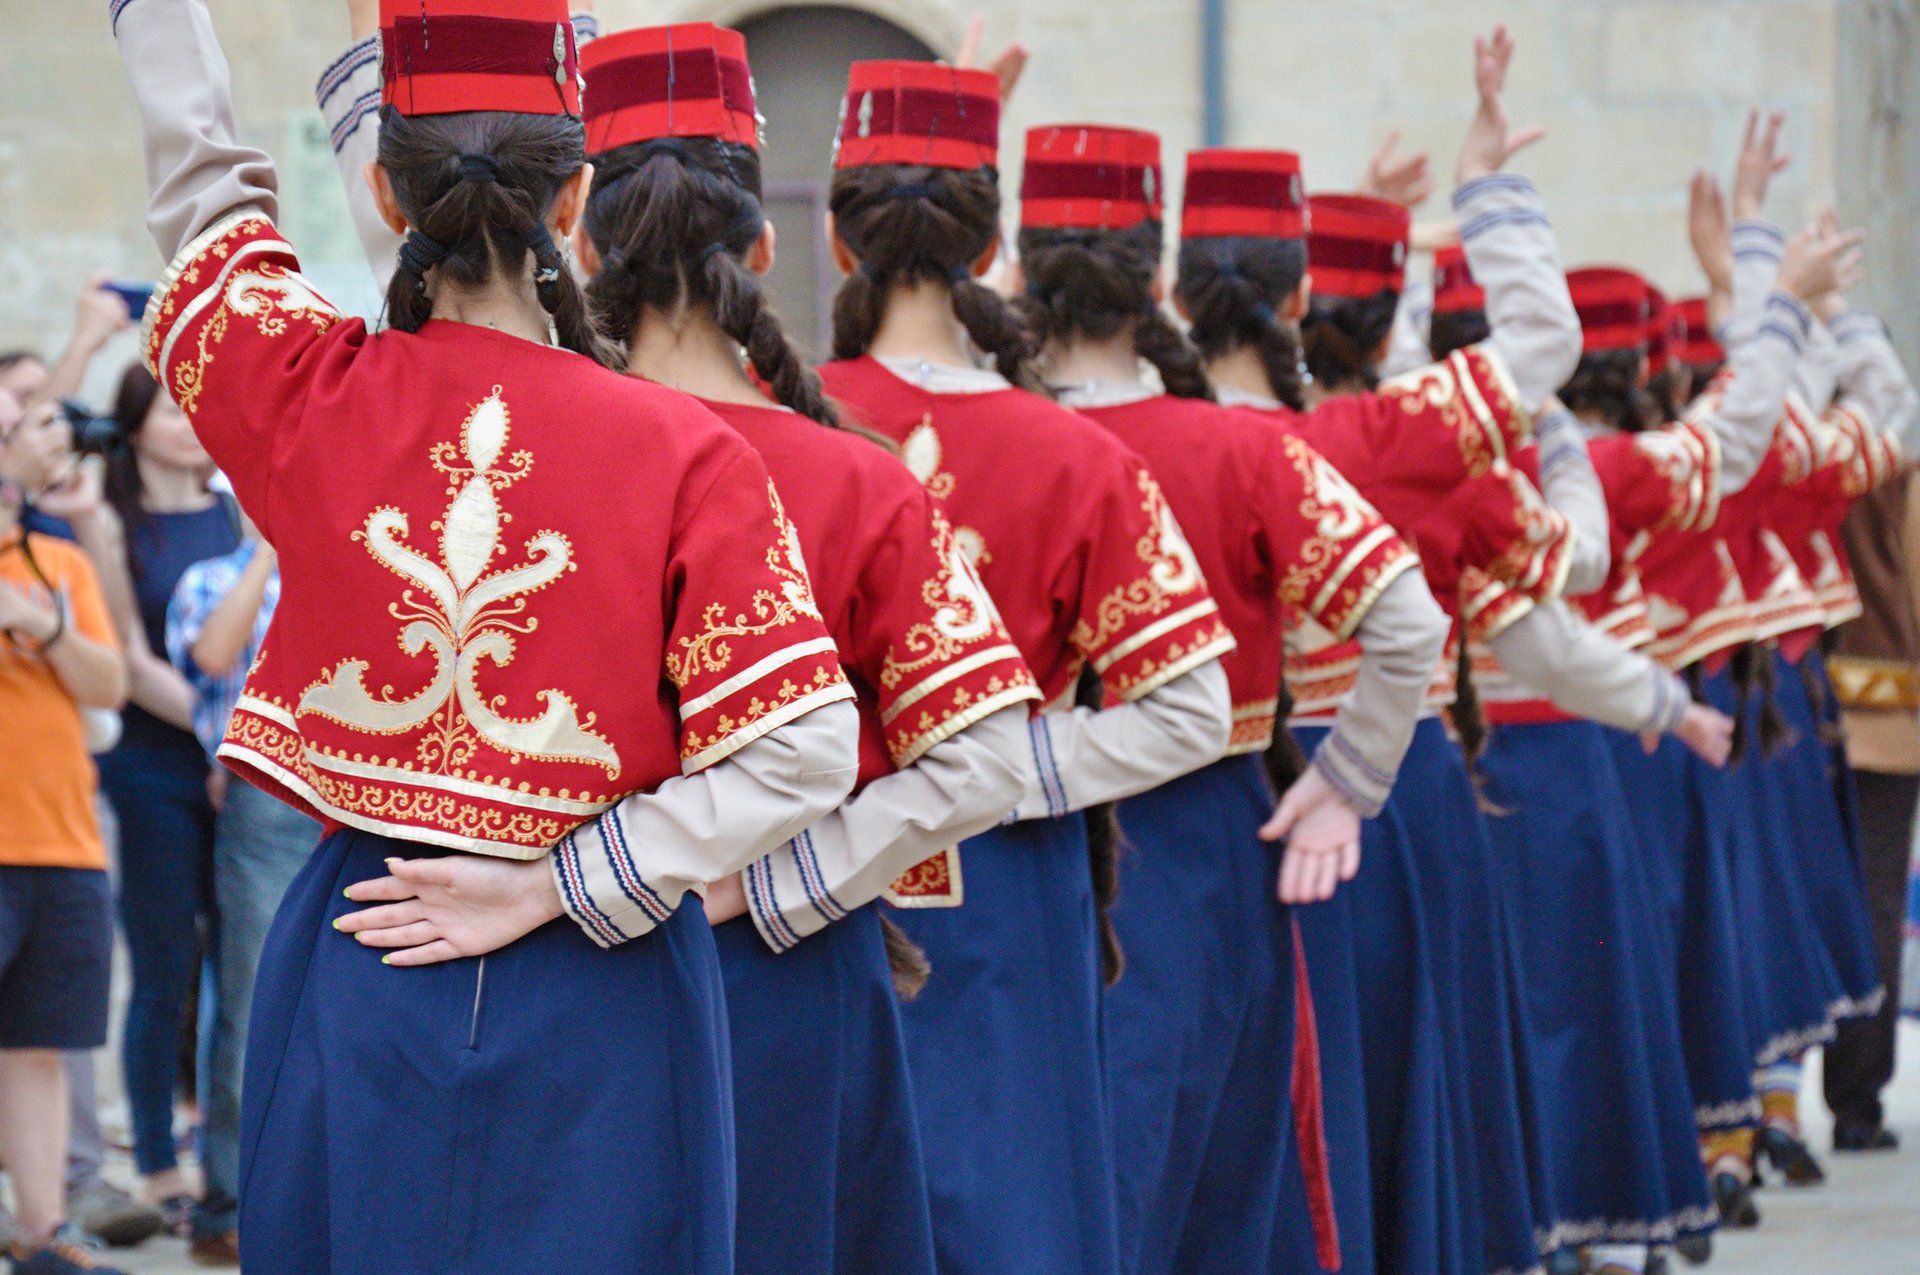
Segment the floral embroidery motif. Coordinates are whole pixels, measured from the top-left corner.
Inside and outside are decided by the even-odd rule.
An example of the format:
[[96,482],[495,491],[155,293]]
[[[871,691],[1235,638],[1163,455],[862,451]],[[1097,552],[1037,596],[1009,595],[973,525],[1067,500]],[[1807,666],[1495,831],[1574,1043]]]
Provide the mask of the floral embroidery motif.
[[1083,616],[1069,639],[1076,650],[1088,654],[1100,651],[1136,617],[1164,613],[1177,595],[1193,592],[1204,584],[1198,560],[1158,485],[1149,472],[1142,468],[1136,476],[1149,526],[1136,543],[1136,554],[1149,567],[1146,574],[1112,590],[1095,608],[1091,622]]
[[920,598],[931,613],[931,620],[910,625],[887,654],[880,677],[881,685],[890,690],[898,687],[907,676],[936,663],[948,661],[966,647],[997,636],[1005,641],[1005,628],[1000,616],[947,519],[936,511],[933,518],[934,548],[941,567],[921,585]]
[[[941,441],[929,413],[908,435],[902,446],[902,459],[909,470],[930,494],[941,501],[950,500],[957,486],[954,474],[942,470],[943,452]],[[955,529],[955,537],[970,563],[976,568],[986,565],[992,558],[984,537],[976,528],[962,526]]]
[[681,654],[668,653],[666,660],[669,676],[676,687],[684,689],[699,672],[723,673],[732,661],[733,649],[727,639],[759,636],[803,618],[822,619],[813,597],[796,528],[786,516],[772,481],[768,482],[768,494],[779,540],[766,551],[767,566],[780,581],[778,589],[758,589],[749,603],[751,617],[743,611],[727,619],[728,604],[716,602],[707,606],[702,616],[703,632],[680,640]]
[[439,442],[430,451],[431,465],[447,477],[450,504],[432,526],[441,533],[438,562],[407,543],[410,527],[406,514],[392,506],[375,509],[355,536],[382,565],[409,583],[400,602],[388,604],[389,613],[402,623],[398,645],[410,657],[432,654],[434,676],[418,693],[398,699],[391,684],[372,692],[365,683],[368,661],[348,658],[304,692],[296,711],[321,715],[352,729],[389,735],[427,728],[417,748],[422,766],[443,773],[458,772],[485,743],[512,757],[591,764],[614,776],[622,765],[613,744],[592,729],[595,714],[581,715],[573,700],[557,688],[538,693],[546,708],[537,717],[514,717],[503,713],[504,696],[483,694],[477,681],[483,659],[502,669],[516,656],[516,639],[534,634],[539,620],[526,616],[527,598],[574,569],[569,539],[557,531],[542,530],[527,540],[525,564],[490,572],[491,560],[503,552],[501,495],[531,472],[533,457],[524,449],[504,458],[511,418],[498,386],[467,415],[458,442]]
[[[177,362],[171,380],[171,395],[184,413],[193,414],[205,385],[205,367],[214,361],[213,349],[225,338],[231,316],[257,320],[260,335],[271,337],[285,334],[289,317],[303,317],[319,331],[326,331],[340,315],[301,275],[277,264],[264,264],[257,270],[236,273],[226,285],[219,308],[199,330],[195,360]],[[231,250],[224,240],[212,247],[213,254],[224,257]],[[197,281],[198,264],[182,275],[183,284]]]

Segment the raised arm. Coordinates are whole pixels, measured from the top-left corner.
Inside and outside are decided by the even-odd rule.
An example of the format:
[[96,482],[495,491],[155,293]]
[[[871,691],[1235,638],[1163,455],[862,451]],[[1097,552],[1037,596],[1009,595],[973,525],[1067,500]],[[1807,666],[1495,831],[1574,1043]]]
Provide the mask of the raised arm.
[[171,261],[185,245],[230,213],[245,211],[272,218],[277,214],[277,182],[272,163],[263,152],[237,143],[228,65],[216,37],[205,0],[130,0],[113,8],[113,29],[140,115],[149,191],[147,224],[163,256]]
[[1572,557],[1564,588],[1566,595],[1579,597],[1604,587],[1611,569],[1611,541],[1608,505],[1579,421],[1556,399],[1551,399],[1535,428],[1539,446],[1539,489],[1546,502],[1565,517],[1574,530]]

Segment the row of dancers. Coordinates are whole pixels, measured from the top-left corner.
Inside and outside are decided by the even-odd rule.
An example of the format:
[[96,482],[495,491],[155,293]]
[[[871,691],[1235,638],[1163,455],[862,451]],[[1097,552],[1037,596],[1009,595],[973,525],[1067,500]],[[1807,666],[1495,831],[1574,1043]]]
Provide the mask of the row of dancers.
[[141,350],[279,556],[283,598],[219,752],[243,778],[321,817],[330,831],[282,904],[263,958],[248,1043],[240,1245],[260,1271],[962,1272],[1643,1271],[1671,1246],[1699,1259],[1716,1224],[1751,1224],[1756,1154],[1801,1180],[1819,1171],[1790,1120],[1798,1055],[1879,996],[1820,636],[1859,610],[1837,530],[1851,502],[1894,475],[1916,398],[1879,322],[1844,300],[1861,273],[1860,238],[1825,218],[1789,237],[1763,219],[1780,120],[1750,122],[1730,196],[1697,177],[1690,225],[1710,296],[1673,305],[1627,268],[1564,269],[1542,196],[1508,161],[1540,135],[1507,119],[1508,33],[1475,41],[1475,97],[1431,288],[1406,283],[1415,166],[1375,165],[1372,194],[1308,196],[1298,156],[1278,149],[1194,150],[1174,223],[1159,138],[1139,129],[1060,123],[1027,132],[1015,239],[1002,242],[998,113],[1018,56],[991,67],[855,62],[832,155],[833,361],[813,370],[786,337],[762,286],[778,247],[761,198],[765,137],[741,35],[702,22],[608,33],[553,0],[384,0],[351,4],[356,41],[319,81],[358,232],[386,289],[384,330],[344,316],[308,282],[278,229],[273,164],[241,141],[205,0],[114,0],[112,21],[142,120],[154,238],[172,263],[146,314]]

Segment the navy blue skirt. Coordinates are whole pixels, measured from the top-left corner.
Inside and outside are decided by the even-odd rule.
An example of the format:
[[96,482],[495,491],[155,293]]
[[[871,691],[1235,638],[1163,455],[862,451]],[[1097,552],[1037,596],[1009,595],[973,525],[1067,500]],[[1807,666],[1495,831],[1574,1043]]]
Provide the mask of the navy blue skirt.
[[239,1231],[253,1262],[280,1275],[362,1270],[394,1275],[544,1275],[589,1245],[595,1269],[725,1275],[733,1269],[734,1211],[732,1093],[721,976],[709,927],[697,897],[654,933],[605,952],[563,918],[486,958],[395,969],[330,923],[354,907],[342,896],[346,886],[385,874],[383,858],[438,853],[416,844],[349,830],[328,835],[293,883],[270,930],[256,984],[244,1087]]
[[921,1128],[938,1266],[944,1275],[996,1275],[1016,1271],[1067,1271],[1106,1275],[1117,1270],[1111,1154],[1100,1036],[1100,977],[1096,921],[1084,819],[1074,816],[1001,827],[961,843],[964,907],[901,909],[893,918],[926,951],[933,971],[923,994],[902,1008],[914,1098]]
[[1653,754],[1646,753],[1639,736],[1609,729],[1607,736],[1622,780],[1667,947],[1664,954],[1677,997],[1682,1041],[1697,1127],[1704,1133],[1743,1127],[1758,1121],[1759,1109],[1753,1086],[1753,1033],[1748,1023],[1732,881],[1733,805],[1740,798],[1728,773],[1708,765],[1672,736],[1664,736]]
[[935,1264],[925,1174],[900,1022],[877,907],[862,908],[782,954],[772,952],[746,917],[719,926],[714,933],[725,981],[733,1065],[738,1180],[737,1275],[870,1275],[933,1275]]
[[1777,770],[1792,819],[1790,845],[1799,853],[1813,923],[1834,966],[1839,992],[1828,1008],[1833,1020],[1876,1013],[1883,993],[1873,944],[1858,820],[1858,796],[1839,744],[1837,705],[1821,653],[1815,648],[1795,667],[1777,653],[1776,702],[1793,733],[1792,742],[1769,762]]
[[[1278,853],[1256,836],[1273,803],[1257,756],[1230,757],[1119,804],[1123,840],[1119,896],[1112,915],[1127,961],[1125,973],[1106,998],[1105,1016],[1122,1269],[1136,1275],[1192,1271],[1261,1272],[1272,1268],[1272,1238],[1279,1226],[1281,1161],[1293,1137],[1290,1094],[1293,1042],[1293,950],[1287,910],[1276,900]],[[1311,1221],[1303,1212],[1294,1221],[1307,1232]]]
[[1624,792],[1602,729],[1588,721],[1499,727],[1479,764],[1488,799],[1503,812],[1488,821],[1518,939],[1517,964],[1524,986],[1531,1088],[1547,1180],[1547,1209],[1538,1221],[1541,1252],[1594,1243],[1662,1243],[1715,1226],[1715,1214],[1700,1158],[1673,988]]
[[1833,1037],[1831,1008],[1843,995],[1831,956],[1825,949],[1812,909],[1799,855],[1785,832],[1794,822],[1775,767],[1759,757],[1759,705],[1743,704],[1731,673],[1724,669],[1703,684],[1707,701],[1730,715],[1744,714],[1748,746],[1744,758],[1728,770],[1730,864],[1743,997],[1753,1066],[1762,1067]]

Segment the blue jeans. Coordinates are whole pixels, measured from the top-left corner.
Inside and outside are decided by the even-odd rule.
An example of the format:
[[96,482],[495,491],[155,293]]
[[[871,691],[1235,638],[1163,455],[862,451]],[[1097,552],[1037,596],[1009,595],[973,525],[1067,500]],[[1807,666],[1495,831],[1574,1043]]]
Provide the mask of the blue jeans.
[[217,918],[212,883],[214,813],[205,789],[209,763],[196,740],[181,731],[184,747],[123,746],[99,758],[102,783],[117,818],[120,842],[120,915],[131,959],[132,987],[123,1040],[123,1069],[132,1120],[136,1166],[143,1176],[163,1172],[177,1165],[171,1122],[179,1076],[179,1048],[188,998],[202,965],[201,920],[207,923],[206,943],[216,942]]
[[217,1013],[213,1026],[212,1064],[203,1087],[206,1096],[201,1147],[206,1190],[194,1224],[201,1233],[221,1233],[237,1225],[241,1085],[254,984],[268,931],[287,889],[321,839],[323,830],[317,821],[236,777],[231,780],[217,822],[214,855],[214,881],[220,920]]

